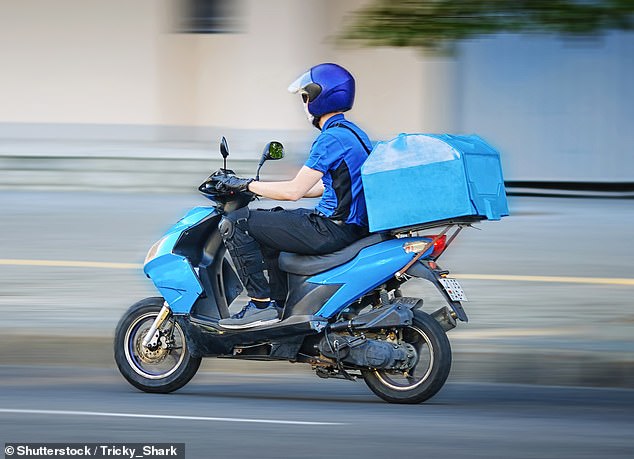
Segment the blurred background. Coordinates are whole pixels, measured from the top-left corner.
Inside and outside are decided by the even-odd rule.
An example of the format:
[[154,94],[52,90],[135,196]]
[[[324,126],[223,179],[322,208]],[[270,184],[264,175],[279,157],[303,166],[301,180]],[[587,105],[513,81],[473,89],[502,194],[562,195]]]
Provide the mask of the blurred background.
[[[350,69],[359,83],[353,118],[377,140],[388,139],[401,132],[477,133],[502,150],[506,179],[513,185],[564,186],[566,182],[592,183],[605,191],[633,191],[634,167],[631,151],[634,89],[630,77],[634,69],[634,42],[631,31],[614,28],[631,26],[617,6],[631,15],[631,1],[583,2],[596,6],[588,12],[540,1],[526,2],[528,11],[518,10],[515,2],[321,1],[178,0],[100,1],[58,0],[54,2],[3,1],[0,22],[0,52],[3,70],[0,75],[0,147],[3,187],[52,186],[58,188],[85,186],[113,189],[172,188],[188,190],[204,168],[200,162],[214,158],[219,137],[226,134],[234,157],[254,159],[270,138],[280,138],[300,163],[316,133],[305,121],[301,106],[285,89],[294,78],[316,63],[333,60]],[[614,4],[602,20],[596,4]],[[542,22],[531,19],[534,11],[551,13]],[[490,17],[507,19],[486,24]]]
[[[189,208],[206,202],[194,190],[219,164],[218,143],[224,134],[230,146],[229,167],[243,175],[253,175],[263,145],[274,138],[286,145],[287,159],[264,166],[263,178],[290,178],[302,163],[317,132],[307,123],[299,99],[285,90],[294,79],[316,63],[331,61],[347,67],[357,79],[357,99],[349,117],[363,127],[374,141],[389,139],[402,132],[479,134],[501,152],[512,216],[464,233],[440,261],[458,277],[471,301],[464,307],[472,320],[450,333],[456,360],[450,382],[520,383],[634,388],[634,154],[634,62],[633,1],[511,1],[229,0],[0,0],[0,346],[0,379],[8,385],[30,380],[35,370],[53,379],[72,367],[112,369],[111,338],[118,319],[133,301],[156,294],[140,268],[148,247]],[[310,374],[310,370],[287,364],[213,362],[204,369],[223,373],[231,385],[248,374]],[[442,303],[422,285],[407,293],[425,298],[430,311]],[[337,401],[326,385],[307,396]],[[274,400],[290,388],[259,387]],[[511,395],[506,400],[531,400],[542,395]],[[111,373],[117,391],[129,389]],[[350,396],[373,398],[361,388]]]

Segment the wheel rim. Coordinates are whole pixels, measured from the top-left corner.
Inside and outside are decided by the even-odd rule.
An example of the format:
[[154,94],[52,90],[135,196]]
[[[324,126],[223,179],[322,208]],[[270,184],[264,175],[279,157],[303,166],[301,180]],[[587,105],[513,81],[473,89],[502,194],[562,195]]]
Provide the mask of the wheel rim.
[[134,372],[147,379],[164,379],[176,372],[183,362],[186,354],[186,341],[181,328],[177,323],[170,320],[166,321],[160,331],[163,333],[173,326],[173,348],[167,349],[160,347],[154,350],[150,350],[141,344],[158,313],[147,313],[135,319],[127,329],[124,343],[126,360]]
[[414,389],[427,381],[432,371],[434,363],[434,348],[429,338],[425,332],[418,327],[412,326],[403,329],[403,341],[412,345],[416,349],[418,356],[416,363],[411,369],[406,372],[379,370],[375,370],[374,373],[379,381],[389,388],[399,391],[406,391]]

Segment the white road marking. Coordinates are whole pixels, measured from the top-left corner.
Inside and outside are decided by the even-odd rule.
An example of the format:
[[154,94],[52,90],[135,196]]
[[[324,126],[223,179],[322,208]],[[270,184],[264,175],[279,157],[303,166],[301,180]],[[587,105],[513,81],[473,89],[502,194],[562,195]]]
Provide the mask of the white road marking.
[[141,269],[144,265],[132,263],[100,262],[92,261],[51,260],[23,259],[0,259],[0,265],[13,266],[29,266],[52,267],[67,267],[90,268],[123,269]]
[[0,408],[0,413],[19,414],[48,415],[71,416],[113,417],[118,418],[164,419],[173,420],[201,421],[216,422],[235,422],[248,423],[271,424],[296,425],[319,426],[338,426],[347,424],[334,422],[300,421],[265,419],[233,418],[218,417],[186,416],[149,414],[119,413],[104,412],[82,411],[44,410],[18,409],[4,409]]

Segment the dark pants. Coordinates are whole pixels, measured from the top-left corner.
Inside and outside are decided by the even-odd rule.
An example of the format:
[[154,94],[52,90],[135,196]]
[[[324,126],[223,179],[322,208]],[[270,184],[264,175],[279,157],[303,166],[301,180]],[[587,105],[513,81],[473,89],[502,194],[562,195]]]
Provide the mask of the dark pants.
[[[338,224],[308,209],[285,210],[279,207],[271,210],[251,210],[245,207],[225,215],[220,223],[219,228],[226,246],[234,262],[241,280],[251,298],[271,298],[283,304],[288,291],[287,274],[279,269],[278,256],[281,251],[312,255],[331,253],[349,245],[367,234],[367,230],[356,225]],[[264,268],[268,271],[269,282],[264,275]]]

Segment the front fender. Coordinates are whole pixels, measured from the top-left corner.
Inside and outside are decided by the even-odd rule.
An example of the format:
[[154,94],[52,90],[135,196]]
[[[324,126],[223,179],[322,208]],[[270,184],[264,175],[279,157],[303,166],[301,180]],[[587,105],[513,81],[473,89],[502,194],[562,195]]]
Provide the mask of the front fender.
[[185,257],[170,253],[166,253],[152,260],[144,266],[144,271],[154,284],[169,305],[173,313],[177,314],[182,313],[189,313],[193,305],[203,291],[203,288],[190,262]]

